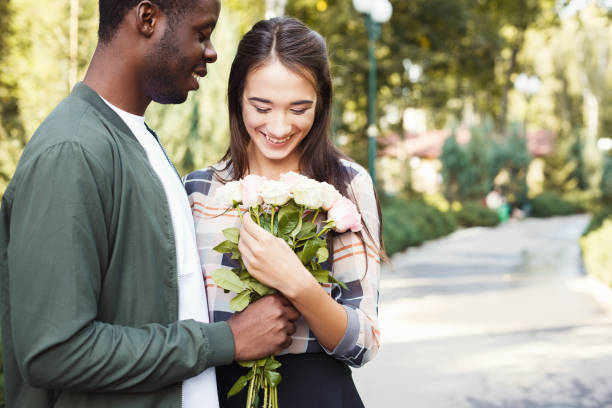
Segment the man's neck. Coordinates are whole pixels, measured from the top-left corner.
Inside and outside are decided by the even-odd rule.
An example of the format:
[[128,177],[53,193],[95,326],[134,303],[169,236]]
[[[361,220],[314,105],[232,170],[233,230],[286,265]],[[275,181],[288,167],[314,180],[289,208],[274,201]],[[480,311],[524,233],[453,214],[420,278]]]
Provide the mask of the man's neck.
[[124,58],[121,51],[115,47],[107,46],[102,46],[99,44],[95,51],[84,79],[83,82],[95,91],[103,98],[115,106],[125,111],[136,115],[143,116],[151,100],[143,94],[140,88],[137,71],[131,63],[129,58]]

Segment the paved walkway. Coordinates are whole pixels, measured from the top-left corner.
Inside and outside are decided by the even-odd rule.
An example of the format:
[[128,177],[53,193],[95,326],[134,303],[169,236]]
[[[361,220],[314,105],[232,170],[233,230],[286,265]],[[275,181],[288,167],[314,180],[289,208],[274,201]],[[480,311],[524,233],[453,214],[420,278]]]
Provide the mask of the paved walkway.
[[574,216],[508,222],[496,228],[476,228],[466,229],[394,257],[393,266],[382,271],[380,313],[383,347],[376,359],[364,367],[353,371],[356,383],[367,408],[407,407],[424,408],[612,408],[612,296],[608,290],[583,274],[577,241],[588,222],[587,216]]

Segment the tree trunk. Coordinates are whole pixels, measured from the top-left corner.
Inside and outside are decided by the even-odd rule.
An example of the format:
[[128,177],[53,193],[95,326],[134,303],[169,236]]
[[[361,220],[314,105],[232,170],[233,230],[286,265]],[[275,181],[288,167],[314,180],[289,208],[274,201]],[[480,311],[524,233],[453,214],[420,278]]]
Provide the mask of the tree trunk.
[[506,72],[501,104],[501,111],[498,120],[498,132],[503,135],[506,133],[506,123],[508,107],[508,95],[512,85],[511,76],[515,73],[517,62],[517,57],[523,42],[523,33],[521,33],[513,45],[510,64]]
[[79,0],[70,0],[70,44],[69,67],[69,89],[71,90],[77,82],[78,64],[78,37],[79,15]]

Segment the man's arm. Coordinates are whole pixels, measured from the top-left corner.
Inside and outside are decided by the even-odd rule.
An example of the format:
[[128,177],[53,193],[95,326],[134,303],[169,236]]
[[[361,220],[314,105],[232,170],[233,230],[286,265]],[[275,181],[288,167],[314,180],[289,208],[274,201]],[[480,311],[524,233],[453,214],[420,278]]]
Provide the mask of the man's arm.
[[[66,142],[52,147],[39,156],[22,171],[13,201],[8,252],[10,305],[13,342],[20,371],[27,382],[34,386],[51,389],[67,389],[98,392],[117,391],[146,391],[158,389],[196,375],[208,367],[229,363],[234,357],[246,359],[270,354],[287,342],[287,333],[292,330],[281,302],[261,304],[245,312],[237,322],[204,324],[189,320],[176,322],[169,325],[149,324],[137,328],[114,325],[96,320],[102,279],[109,260],[109,240],[105,215],[109,210],[108,200],[112,195],[111,181],[104,175],[101,164],[78,144]],[[268,316],[258,320],[262,326],[256,327],[249,323],[255,315]],[[270,334],[262,335],[271,325],[276,328]],[[250,350],[240,344],[253,343]],[[234,334],[239,340],[234,345]]]

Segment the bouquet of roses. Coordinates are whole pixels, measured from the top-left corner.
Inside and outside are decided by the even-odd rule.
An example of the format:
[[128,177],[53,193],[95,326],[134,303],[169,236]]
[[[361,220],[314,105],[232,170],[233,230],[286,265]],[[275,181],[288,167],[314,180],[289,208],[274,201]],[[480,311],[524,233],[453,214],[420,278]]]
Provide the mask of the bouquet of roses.
[[[346,285],[332,276],[330,271],[323,269],[320,265],[329,258],[326,236],[328,231],[344,232],[348,230],[355,232],[361,230],[361,217],[352,201],[342,195],[330,184],[317,181],[296,173],[291,172],[280,175],[280,181],[254,175],[248,175],[243,179],[230,182],[217,189],[214,198],[218,203],[227,207],[237,208],[242,220],[242,211],[239,207],[246,207],[253,220],[275,236],[283,239],[296,254],[303,264],[320,283],[336,283],[347,289]],[[240,267],[232,269],[218,269],[210,273],[216,284],[225,290],[237,293],[230,302],[230,308],[237,312],[241,311],[254,301],[264,296],[276,293],[274,289],[262,284],[250,275],[243,262],[238,247],[240,229],[236,228],[228,228],[222,231],[226,239],[213,249],[218,252],[231,254],[231,258],[238,261]],[[278,408],[277,387],[282,377],[276,370],[282,365],[272,356],[260,360],[239,362],[241,366],[251,368],[248,374],[240,377],[228,392],[228,398],[238,393],[248,384],[247,400],[246,404],[247,408],[259,406],[259,391],[263,389],[263,408]],[[316,222],[320,215],[327,219],[321,222]]]

